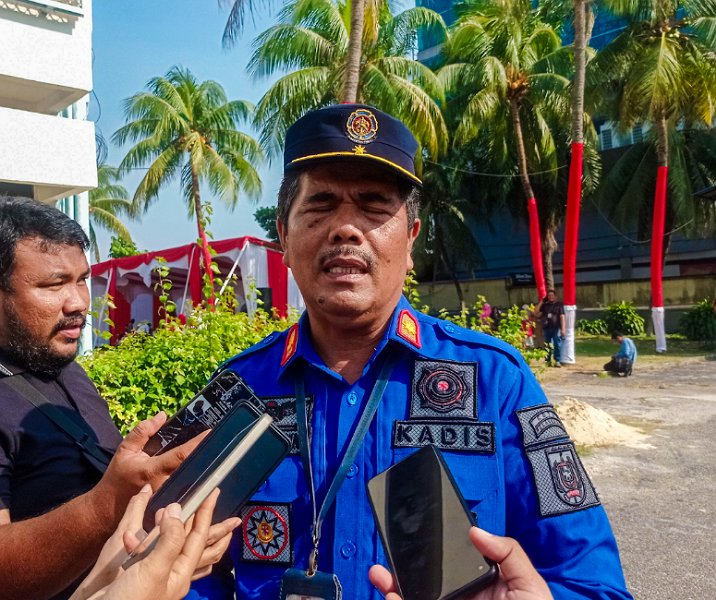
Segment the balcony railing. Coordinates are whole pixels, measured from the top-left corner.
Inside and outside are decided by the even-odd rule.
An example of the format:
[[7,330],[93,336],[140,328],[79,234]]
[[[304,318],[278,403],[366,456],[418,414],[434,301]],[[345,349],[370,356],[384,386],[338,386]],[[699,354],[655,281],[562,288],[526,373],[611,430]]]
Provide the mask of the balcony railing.
[[75,19],[84,15],[83,0],[0,0],[0,7],[38,17],[45,17],[54,20],[64,21],[68,19]]

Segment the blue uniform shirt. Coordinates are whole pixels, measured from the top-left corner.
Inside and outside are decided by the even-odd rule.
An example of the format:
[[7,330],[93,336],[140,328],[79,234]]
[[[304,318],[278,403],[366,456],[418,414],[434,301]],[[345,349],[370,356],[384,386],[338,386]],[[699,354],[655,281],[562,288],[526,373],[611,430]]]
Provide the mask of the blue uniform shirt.
[[[386,356],[399,354],[400,359],[391,376],[373,422],[324,523],[319,551],[319,570],[337,573],[346,599],[380,599],[366,577],[371,564],[387,564],[368,501],[365,482],[426,444],[439,446],[461,492],[482,529],[517,538],[557,598],[631,599],[626,589],[616,545],[606,514],[563,426],[519,352],[499,340],[414,311],[402,298],[387,330],[359,379],[352,385],[326,367],[311,344],[307,314],[287,332],[273,334],[223,365],[241,375],[265,402],[283,429],[296,438],[295,375],[302,370],[311,414],[311,453],[319,507],[336,472]],[[312,507],[299,456],[294,449],[242,512],[243,524],[234,535],[229,552],[235,571],[235,583],[226,564],[217,566],[213,575],[195,583],[188,598],[232,599],[235,585],[236,599],[277,599],[281,576],[289,566],[306,567],[311,546]]]

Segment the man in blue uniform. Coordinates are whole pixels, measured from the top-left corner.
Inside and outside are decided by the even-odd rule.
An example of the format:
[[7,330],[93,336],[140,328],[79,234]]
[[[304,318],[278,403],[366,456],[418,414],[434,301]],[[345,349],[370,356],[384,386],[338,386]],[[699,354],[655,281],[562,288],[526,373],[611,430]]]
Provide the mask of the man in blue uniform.
[[[520,354],[499,340],[414,311],[401,293],[405,275],[412,266],[411,251],[421,225],[417,217],[421,184],[413,168],[417,142],[402,123],[370,106],[339,105],[308,113],[288,130],[284,157],[285,175],[279,194],[278,227],[286,265],[291,268],[307,305],[300,322],[283,333],[273,334],[223,365],[241,375],[279,416],[279,425],[292,436],[295,448],[242,512],[243,523],[230,548],[235,577],[226,570],[196,584],[192,597],[255,599],[290,598],[302,571],[317,565],[325,591],[301,595],[331,597],[340,582],[344,599],[377,599],[390,591],[390,577],[384,570],[374,569],[370,576],[382,592],[371,586],[367,573],[371,564],[387,564],[366,494],[367,480],[429,443],[440,449],[481,529],[517,540],[494,539],[524,549],[527,557],[516,566],[502,563],[502,586],[518,571],[536,585],[530,598],[548,598],[544,580],[555,598],[628,598],[616,544],[603,508],[564,428]],[[371,423],[361,436],[360,420]]]

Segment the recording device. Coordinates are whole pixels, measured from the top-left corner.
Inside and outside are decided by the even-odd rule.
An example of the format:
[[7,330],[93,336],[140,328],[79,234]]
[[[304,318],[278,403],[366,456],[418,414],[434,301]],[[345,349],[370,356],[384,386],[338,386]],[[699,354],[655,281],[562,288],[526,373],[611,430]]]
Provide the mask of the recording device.
[[236,404],[246,401],[250,402],[256,406],[262,405],[249,386],[234,371],[226,370],[221,372],[215,377],[197,394],[162,426],[157,433],[152,436],[145,445],[144,452],[152,456],[160,454],[180,445],[206,430],[214,428],[232,409]]
[[176,501],[184,508],[190,503],[198,508],[195,495],[202,490],[205,498],[218,484],[222,489],[214,511],[213,522],[218,522],[238,514],[241,508],[278,466],[289,451],[291,443],[289,439],[273,422],[271,417],[249,402],[242,402],[234,407],[164,483],[151,499],[145,513],[143,526],[146,532],[153,528],[156,511]]
[[370,480],[367,485],[368,493],[374,516],[399,593],[404,600],[459,600],[475,593],[493,582],[498,573],[496,564],[478,553],[469,538],[469,527],[477,524],[465,503],[439,450],[432,446],[426,446]]

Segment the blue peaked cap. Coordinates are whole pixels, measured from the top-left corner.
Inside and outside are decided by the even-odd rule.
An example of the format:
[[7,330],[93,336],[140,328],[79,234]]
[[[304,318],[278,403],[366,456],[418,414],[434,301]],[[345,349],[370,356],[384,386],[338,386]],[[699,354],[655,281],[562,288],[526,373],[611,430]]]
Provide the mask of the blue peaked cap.
[[422,186],[422,182],[415,174],[414,158],[419,144],[410,131],[401,121],[371,106],[359,104],[338,104],[309,112],[295,122],[287,131],[284,155],[284,173],[319,162],[341,160],[372,161],[387,168],[412,184]]

